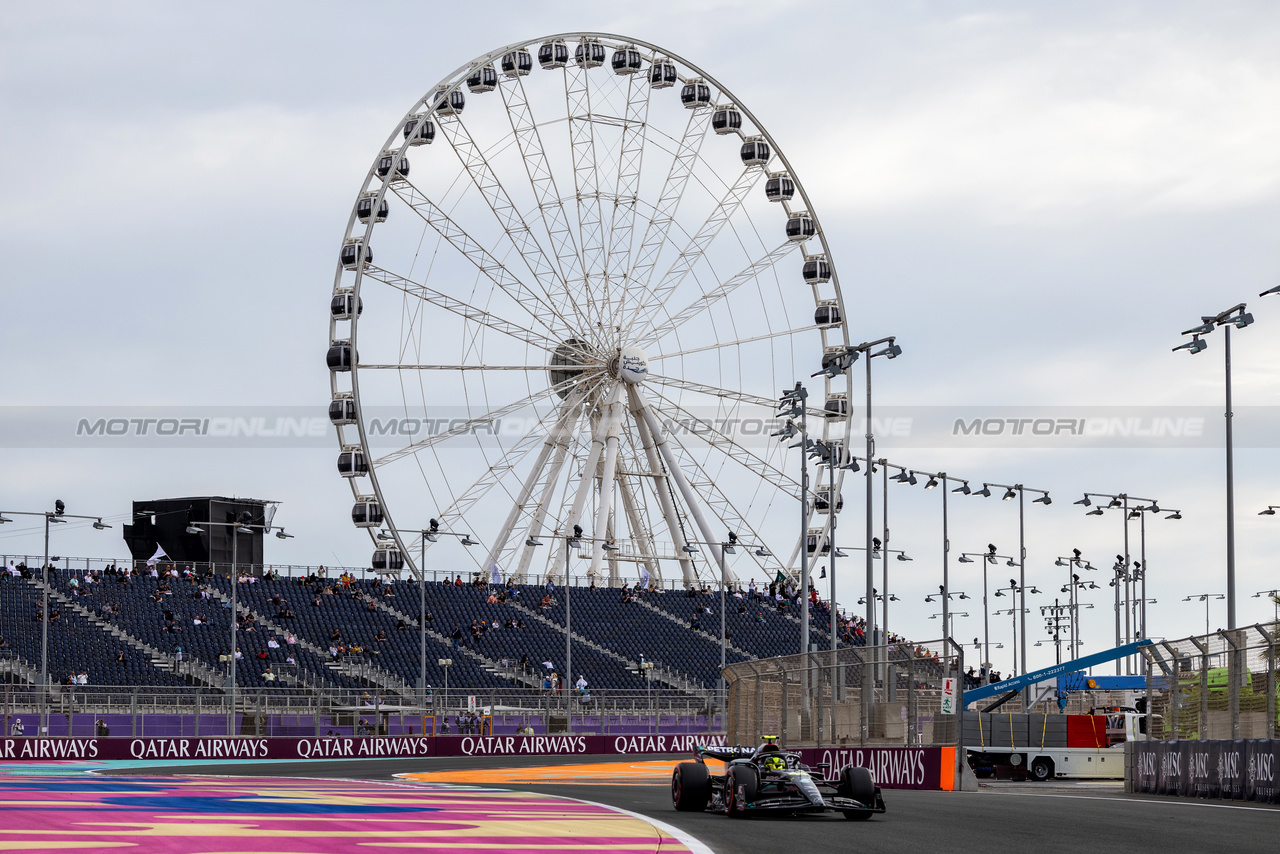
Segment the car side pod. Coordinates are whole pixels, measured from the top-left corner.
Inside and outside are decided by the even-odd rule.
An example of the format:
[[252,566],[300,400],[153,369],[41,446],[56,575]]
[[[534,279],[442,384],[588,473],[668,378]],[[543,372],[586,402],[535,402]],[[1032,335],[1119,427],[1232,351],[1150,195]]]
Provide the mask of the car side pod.
[[672,797],[674,808],[678,811],[696,812],[705,810],[710,800],[711,789],[708,768],[703,762],[681,762],[675,768],[672,779]]

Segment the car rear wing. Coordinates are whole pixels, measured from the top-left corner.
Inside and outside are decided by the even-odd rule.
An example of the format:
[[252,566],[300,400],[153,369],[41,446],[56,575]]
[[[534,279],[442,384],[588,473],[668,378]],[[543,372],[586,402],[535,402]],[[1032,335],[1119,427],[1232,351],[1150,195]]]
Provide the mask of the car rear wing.
[[750,757],[755,751],[754,747],[731,746],[713,746],[697,745],[694,752],[700,760],[707,758],[727,762],[740,758]]

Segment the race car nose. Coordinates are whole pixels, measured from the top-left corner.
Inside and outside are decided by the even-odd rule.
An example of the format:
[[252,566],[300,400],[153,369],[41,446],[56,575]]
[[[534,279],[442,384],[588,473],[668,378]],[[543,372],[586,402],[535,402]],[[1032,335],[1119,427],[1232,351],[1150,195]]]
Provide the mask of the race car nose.
[[822,796],[814,782],[806,775],[796,780],[797,787],[808,799],[815,806],[822,806],[824,803]]

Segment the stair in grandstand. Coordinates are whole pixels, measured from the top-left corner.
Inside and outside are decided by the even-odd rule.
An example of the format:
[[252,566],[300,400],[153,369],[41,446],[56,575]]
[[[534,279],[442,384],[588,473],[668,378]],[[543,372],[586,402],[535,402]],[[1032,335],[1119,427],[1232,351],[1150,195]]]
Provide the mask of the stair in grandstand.
[[[482,654],[464,646],[458,646],[455,651],[474,660],[483,670],[497,677],[510,679],[528,687],[536,689],[541,687],[541,679],[523,673],[513,667],[506,667]],[[372,602],[381,610],[413,627],[416,631],[420,628],[418,620],[374,596],[363,594],[362,599]],[[445,644],[452,643],[445,635],[432,629],[427,629],[426,634],[435,640]]]
[[[199,662],[191,660],[179,661],[175,656],[167,654],[100,617],[50,585],[47,589],[49,598],[62,606],[83,616],[89,623],[127,643],[150,658],[152,664],[156,669],[172,673],[212,687],[222,687],[225,681],[223,675]],[[39,591],[45,588],[43,581],[33,577],[27,582]]]
[[0,651],[0,681],[10,685],[19,682],[31,685],[39,685],[39,670],[31,666],[12,650],[4,649]]
[[[720,638],[708,632],[697,629],[693,629],[685,622],[681,620],[674,615],[647,602],[642,598],[637,598],[633,604],[637,604],[711,642],[718,648],[720,644]],[[736,646],[731,642],[726,642],[726,649],[734,652],[748,659],[755,658],[752,654]]]
[[[317,655],[325,660],[325,667],[336,673],[344,675],[369,685],[381,688],[408,698],[414,695],[413,689],[403,680],[369,662],[346,659],[331,660],[328,651],[302,637],[294,634],[244,605],[239,605],[245,613],[251,614],[254,621],[270,631],[282,637],[292,634],[297,645]],[[230,602],[230,598],[219,589],[213,587],[210,592],[211,596],[225,602]]]
[[[691,696],[706,700],[709,693],[696,679],[655,661],[650,673],[653,679]],[[621,664],[629,671],[638,672],[639,668],[638,662],[621,655],[571,630],[570,635],[573,640]],[[564,627],[538,613],[536,610],[510,600],[507,604],[532,618],[563,632]]]

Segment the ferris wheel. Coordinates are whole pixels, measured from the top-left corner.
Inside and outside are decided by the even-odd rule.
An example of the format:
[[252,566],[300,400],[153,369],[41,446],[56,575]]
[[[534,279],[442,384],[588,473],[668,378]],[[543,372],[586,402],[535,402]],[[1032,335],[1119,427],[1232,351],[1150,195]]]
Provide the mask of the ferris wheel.
[[848,368],[808,380],[812,372],[839,362],[849,343],[847,315],[825,236],[796,172],[758,119],[713,77],[677,55],[636,39],[577,32],[505,46],[468,62],[427,91],[397,125],[374,159],[352,208],[335,275],[329,326],[330,414],[340,445],[337,467],[356,495],[351,519],[375,538],[374,569],[420,571],[430,543],[460,540],[426,535],[429,518],[444,532],[465,532],[469,547],[437,558],[521,582],[564,574],[562,550],[537,547],[584,529],[578,574],[613,585],[630,578],[717,579],[721,545],[732,531],[762,576],[794,572],[800,550],[826,551],[825,525],[798,531],[799,455],[807,450],[774,439],[778,393],[806,378],[810,431],[832,449],[805,500],[818,515],[837,508],[850,425]]

